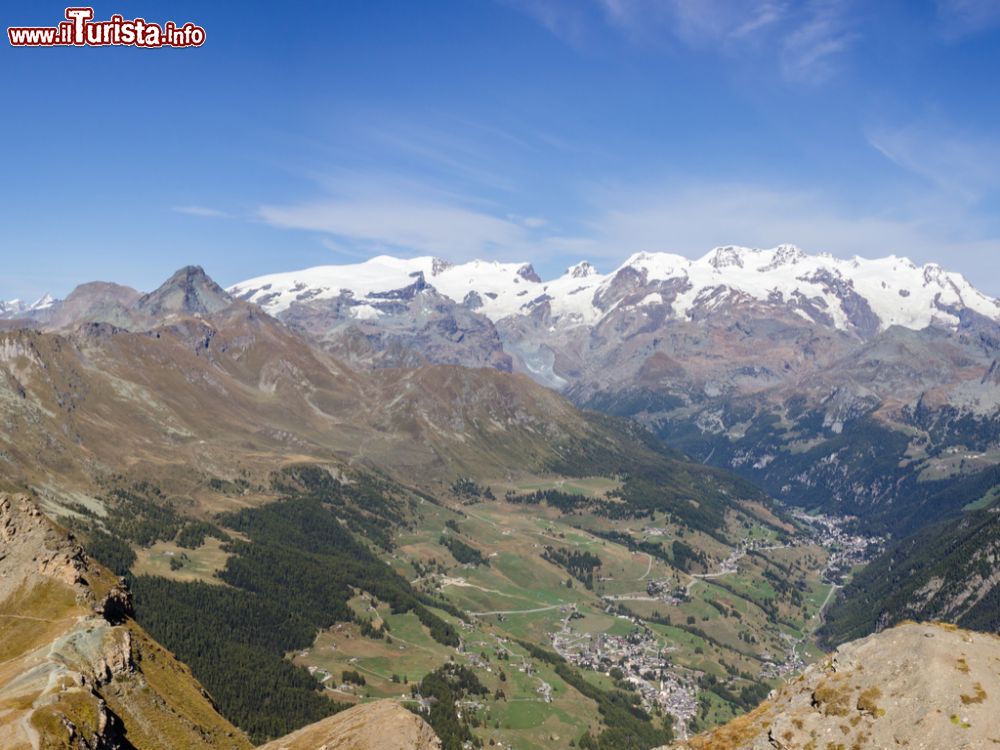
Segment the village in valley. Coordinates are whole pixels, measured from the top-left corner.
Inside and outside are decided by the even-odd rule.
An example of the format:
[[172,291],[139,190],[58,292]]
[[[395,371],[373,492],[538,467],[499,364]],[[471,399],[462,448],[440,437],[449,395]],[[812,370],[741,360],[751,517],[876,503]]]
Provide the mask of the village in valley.
[[[822,623],[823,612],[851,571],[880,549],[881,540],[856,533],[852,519],[787,510],[791,521],[783,530],[747,519],[732,527],[734,545],[693,538],[663,517],[636,526],[617,524],[613,535],[554,515],[540,518],[519,508],[515,514],[484,503],[469,505],[457,516],[443,509],[429,509],[425,529],[414,530],[410,549],[429,552],[414,569],[413,585],[461,603],[467,619],[454,619],[461,643],[449,653],[429,641],[412,615],[395,615],[374,598],[361,594],[354,600],[359,621],[385,633],[382,641],[361,637],[358,625],[338,625],[299,658],[339,701],[391,696],[429,712],[434,698],[422,695],[414,678],[440,659],[471,669],[490,689],[487,695],[465,696],[457,710],[482,722],[497,747],[507,747],[511,737],[538,742],[554,733],[535,724],[533,705],[562,709],[568,689],[553,664],[524,646],[527,640],[544,646],[602,688],[630,691],[650,716],[670,716],[677,736],[684,738],[748,709],[733,701],[750,688],[759,702],[769,689],[800,672],[818,655],[812,635]],[[446,566],[428,545],[455,537],[484,550],[483,556]],[[690,542],[707,551],[685,566],[663,553]],[[559,566],[559,560],[596,563],[589,573]],[[524,566],[525,555],[536,555],[544,565]],[[528,585],[510,586],[519,577]]]
[[[564,608],[560,629],[551,636],[553,648],[561,656],[577,666],[608,674],[627,684],[641,696],[644,708],[670,714],[683,736],[698,710],[698,673],[674,664],[669,655],[675,648],[668,644],[639,617],[620,613],[615,615],[635,626],[625,635],[574,631],[573,622],[581,617],[574,606]],[[881,549],[882,539],[850,532],[852,518],[794,512],[793,516],[802,523],[803,532],[779,544],[771,540],[744,538],[712,572],[690,575],[689,583],[682,585],[672,578],[648,580],[644,592],[624,595],[605,595],[602,599],[608,613],[615,614],[618,603],[629,601],[655,601],[666,606],[676,606],[690,600],[692,587],[697,581],[738,574],[740,562],[747,554],[815,544],[829,553],[820,579],[830,586],[828,595],[813,618],[820,621],[823,610],[851,570],[868,560]],[[759,675],[760,679],[783,679],[801,672],[808,663],[802,647],[806,638],[780,633],[785,652],[776,656],[764,651]],[[643,530],[647,537],[666,537],[668,530],[656,527],[648,527]]]

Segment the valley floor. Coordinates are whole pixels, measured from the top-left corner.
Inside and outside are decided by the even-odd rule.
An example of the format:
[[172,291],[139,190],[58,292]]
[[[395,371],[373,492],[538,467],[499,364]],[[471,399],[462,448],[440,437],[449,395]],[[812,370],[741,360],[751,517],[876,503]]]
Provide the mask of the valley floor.
[[[360,591],[351,604],[357,615],[387,629],[388,639],[364,638],[358,625],[341,623],[319,635],[312,647],[292,655],[295,663],[308,667],[335,700],[353,702],[376,698],[415,699],[414,684],[439,665],[452,659],[473,669],[490,693],[467,708],[479,718],[478,736],[503,748],[560,748],[596,727],[594,704],[567,683],[548,662],[534,657],[524,643],[545,647],[580,668],[585,680],[604,688],[620,686],[638,693],[649,713],[671,716],[679,738],[718,725],[755,706],[771,689],[821,655],[811,639],[846,567],[861,562],[875,540],[844,534],[842,519],[801,515],[798,528],[789,535],[763,522],[733,519],[726,533],[737,541],[733,546],[657,519],[618,521],[586,513],[566,515],[544,505],[526,506],[488,500],[449,508],[428,503],[420,505],[417,528],[400,534],[388,562],[419,589],[442,595],[469,615],[468,625],[440,610],[435,613],[459,628],[463,645],[454,650],[434,641],[412,613],[392,614],[387,605]],[[707,553],[704,564],[685,572],[674,561],[626,547],[626,536],[634,545],[651,541],[669,544],[679,538]],[[581,580],[551,561],[550,550],[593,554],[601,563],[590,580]],[[447,535],[463,540],[483,554],[485,564],[459,563],[441,544]],[[364,686],[342,680],[344,671],[364,674]]]

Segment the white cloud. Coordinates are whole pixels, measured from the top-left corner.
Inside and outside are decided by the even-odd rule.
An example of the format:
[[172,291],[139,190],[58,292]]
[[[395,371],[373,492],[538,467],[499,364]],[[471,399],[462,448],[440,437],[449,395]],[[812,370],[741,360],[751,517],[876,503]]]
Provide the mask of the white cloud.
[[732,29],[729,33],[730,37],[742,39],[757,33],[775,23],[779,22],[785,14],[784,5],[777,3],[766,2],[759,5],[751,16],[740,25]]
[[492,257],[502,248],[523,248],[528,241],[529,230],[520,223],[492,215],[484,211],[457,204],[399,195],[370,196],[332,198],[296,205],[264,205],[259,210],[260,217],[272,226],[325,233],[339,239],[340,243],[351,242],[371,247],[447,256],[451,258]]
[[995,0],[938,0],[937,6],[941,29],[946,37],[956,39],[966,36],[985,32],[1000,26],[1000,3]]
[[815,0],[807,5],[805,19],[784,38],[782,54],[782,71],[787,79],[802,83],[817,84],[827,81],[837,70],[840,56],[847,51],[856,38],[856,34],[850,29],[847,17],[847,3],[842,0]]
[[594,0],[608,23],[635,39],[647,42],[666,35],[692,46],[718,45],[735,40],[746,40],[782,20],[786,14],[786,3],[772,0]]
[[514,8],[529,16],[550,32],[564,41],[576,47],[582,46],[588,36],[588,22],[583,0],[499,0],[504,4]]
[[883,155],[900,167],[927,180],[948,193],[968,201],[975,201],[991,190],[1000,189],[1000,173],[996,166],[1000,161],[1000,142],[961,132],[954,128],[938,123],[918,122],[907,126],[892,128],[883,127],[871,131],[868,136],[869,143]]
[[522,216],[515,214],[508,214],[507,219],[518,224],[530,229],[540,229],[547,226],[549,222],[546,219],[534,216]]
[[176,206],[171,209],[175,212],[195,216],[209,218],[230,218],[230,215],[225,212],[211,208],[193,205],[187,206]]
[[853,0],[811,0],[795,3],[788,0],[588,0],[568,4],[559,0],[505,0],[508,4],[526,13],[558,36],[579,45],[588,35],[588,27],[601,21],[583,11],[597,7],[607,25],[639,43],[676,42],[695,48],[713,50],[746,66],[749,53],[755,59],[775,68],[787,81],[799,84],[823,83],[837,71],[839,59],[851,46],[857,35],[852,29],[849,11]]
[[961,206],[943,205],[940,201],[900,206],[894,214],[855,212],[836,208],[838,202],[820,191],[781,189],[746,183],[716,183],[684,188],[606,190],[592,200],[607,207],[588,226],[586,243],[580,243],[574,248],[590,256],[616,262],[636,251],[666,251],[697,257],[713,247],[729,244],[764,247],[793,242],[811,252],[829,252],[840,257],[903,255],[922,263],[933,261],[970,275],[985,262],[1000,271],[1000,239],[971,219]]
[[[405,129],[395,128],[368,128],[367,137],[371,139],[381,148],[392,149],[400,158],[417,161],[426,169],[448,174],[452,179],[497,190],[512,191],[516,187],[498,166],[492,152],[485,144],[499,140],[510,141],[515,137],[497,128],[464,121],[463,126],[476,128],[479,138],[461,137],[452,132],[436,128],[423,127],[410,123]],[[527,148],[526,144],[522,142],[515,144],[520,148]]]
[[780,21],[787,16],[788,0],[499,0],[503,3],[524,13],[560,38],[578,44],[593,36],[592,26],[602,21],[636,39],[647,41],[666,33],[691,45],[715,43],[728,37],[747,37]]

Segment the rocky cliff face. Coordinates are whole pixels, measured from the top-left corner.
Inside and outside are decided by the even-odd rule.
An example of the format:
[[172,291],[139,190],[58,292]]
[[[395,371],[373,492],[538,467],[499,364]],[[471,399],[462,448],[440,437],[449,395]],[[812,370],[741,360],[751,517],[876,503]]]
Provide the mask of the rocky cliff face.
[[0,495],[0,746],[6,750],[71,748],[75,750],[138,750],[181,747],[203,750],[246,750],[251,746],[243,734],[221,717],[190,672],[129,619],[130,603],[127,590],[106,570],[90,561],[72,538],[46,519],[27,496]]
[[711,732],[670,746],[672,750],[837,750],[899,747],[954,750],[993,747],[1000,743],[1000,637],[960,630],[952,626],[905,624],[841,647],[829,658],[808,668],[805,673],[776,691],[760,708]]
[[[247,737],[217,713],[211,699],[189,671],[132,620],[129,590],[106,570],[90,560],[70,535],[50,522],[26,495],[0,495],[0,746],[6,750],[174,750],[251,750]],[[266,745],[266,750],[437,750],[441,744],[425,721],[391,700],[358,706]]]
[[438,293],[424,282],[422,275],[417,282],[396,292],[361,302],[346,294],[326,299],[295,301],[281,316],[282,320],[336,356],[356,366],[368,368],[391,367],[413,367],[428,363],[462,365],[468,367],[489,367],[508,372],[512,369],[511,357],[505,353],[498,331],[488,318],[476,312],[474,300],[459,304]]

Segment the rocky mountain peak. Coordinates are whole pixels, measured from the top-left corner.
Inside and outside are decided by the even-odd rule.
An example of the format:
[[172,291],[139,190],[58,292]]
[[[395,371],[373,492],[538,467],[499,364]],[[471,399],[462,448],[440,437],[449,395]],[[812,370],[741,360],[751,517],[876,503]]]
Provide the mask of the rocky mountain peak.
[[523,265],[518,269],[517,274],[519,277],[528,281],[536,283],[541,283],[542,281],[533,267],[532,264],[528,263]]
[[48,293],[45,294],[29,306],[29,309],[34,310],[41,310],[52,306],[56,301],[55,297]]
[[566,269],[567,270],[565,274],[573,278],[585,278],[595,276],[597,272],[593,265],[586,261],[582,261]]
[[177,314],[192,315],[209,315],[221,311],[233,303],[234,299],[208,276],[200,266],[186,266],[176,272],[156,290],[141,297],[136,303],[135,307],[138,312],[157,317]]
[[6,301],[0,300],[0,318],[11,318],[47,310],[59,302],[51,295],[47,293],[32,303],[28,303],[20,299],[14,299]]
[[753,252],[745,248],[733,246],[717,247],[707,255],[707,262],[714,268],[718,270],[731,267],[744,268],[744,258],[748,253]]
[[772,263],[775,266],[785,265],[798,263],[806,258],[805,252],[795,245],[787,244],[782,244],[777,247],[775,251]]

